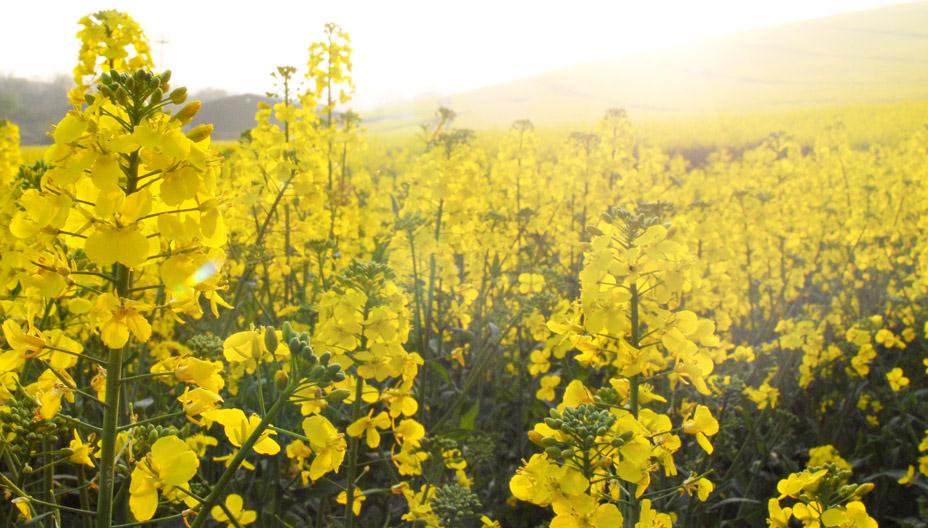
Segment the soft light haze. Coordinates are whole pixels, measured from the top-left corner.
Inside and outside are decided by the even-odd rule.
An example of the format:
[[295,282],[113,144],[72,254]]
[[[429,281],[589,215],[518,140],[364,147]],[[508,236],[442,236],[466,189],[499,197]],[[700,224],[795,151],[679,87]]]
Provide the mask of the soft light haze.
[[626,1],[532,1],[470,0],[463,2],[412,0],[391,2],[358,0],[333,3],[265,1],[250,3],[163,0],[159,2],[74,0],[66,2],[33,1],[12,3],[4,8],[7,21],[0,35],[0,73],[40,79],[69,73],[77,55],[77,19],[96,10],[113,8],[129,12],[143,27],[152,43],[154,60],[171,68],[177,81],[193,90],[212,87],[234,92],[262,93],[272,88],[269,74],[276,65],[290,64],[303,68],[309,42],[321,38],[323,23],[333,20],[351,33],[354,51],[357,108],[364,109],[430,92],[446,94],[496,83],[555,68],[596,60],[719,34],[898,3],[892,0],[782,0],[775,2],[732,0],[630,2]]

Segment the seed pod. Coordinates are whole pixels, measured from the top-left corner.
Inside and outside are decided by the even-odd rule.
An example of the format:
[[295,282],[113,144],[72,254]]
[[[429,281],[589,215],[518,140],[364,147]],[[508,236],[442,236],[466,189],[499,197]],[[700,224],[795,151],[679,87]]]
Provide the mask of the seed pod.
[[334,404],[339,403],[345,400],[352,393],[347,389],[338,389],[327,395],[326,400],[330,403]]
[[279,343],[275,329],[269,327],[265,329],[264,338],[264,342],[265,346],[269,352],[273,354],[277,350]]
[[278,391],[284,391],[287,387],[289,383],[289,377],[287,373],[283,370],[279,370],[275,373],[274,380],[274,384]]
[[293,329],[289,321],[285,321],[282,326],[282,333],[285,340],[289,343],[296,338],[296,334]]

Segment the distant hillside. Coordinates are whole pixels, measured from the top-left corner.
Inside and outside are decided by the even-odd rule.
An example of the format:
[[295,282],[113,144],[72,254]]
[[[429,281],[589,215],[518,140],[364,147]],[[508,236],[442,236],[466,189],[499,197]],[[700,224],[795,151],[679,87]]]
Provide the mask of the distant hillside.
[[50,143],[50,139],[47,134],[52,123],[58,122],[69,107],[67,97],[67,92],[72,84],[71,80],[65,77],[61,77],[53,81],[47,82],[32,81],[13,77],[0,77],[0,118],[16,123],[20,127],[21,142],[26,145]]
[[[62,77],[50,82],[35,81],[11,77],[0,77],[0,118],[15,122],[20,128],[22,145],[43,145],[51,142],[48,132],[53,124],[58,122],[69,108],[67,94],[72,84],[70,79]],[[253,127],[258,102],[275,102],[269,98],[250,94],[240,95],[227,95],[220,91],[210,89],[201,94],[194,93],[192,98],[202,99],[204,103],[193,124],[213,123],[215,127],[213,137],[217,140],[237,140],[244,131]]]
[[477,127],[505,126],[518,119],[528,118],[539,124],[565,124],[589,122],[599,118],[607,107],[625,107],[633,118],[676,117],[701,114],[776,110],[818,106],[928,99],[928,2],[919,2],[777,26],[566,68],[445,97],[429,97],[366,114],[370,129],[384,131],[405,129],[427,120],[438,106],[448,106],[457,113],[460,126]]
[[252,94],[246,94],[223,97],[205,101],[200,111],[194,120],[192,124],[210,123],[214,125],[213,140],[236,140],[240,138],[241,133],[255,126],[255,116],[258,102],[264,102],[274,104],[275,100]]
[[[907,4],[760,29],[562,69],[449,96],[425,96],[410,102],[363,113],[366,125],[374,132],[408,131],[429,120],[439,106],[448,106],[457,113],[459,126],[478,128],[502,127],[525,117],[540,125],[568,125],[588,123],[598,119],[608,107],[625,107],[635,121],[753,112],[771,112],[816,107],[928,100],[928,1]],[[62,78],[46,83],[0,76],[0,119],[8,119],[20,125],[24,144],[48,144],[48,129],[67,109],[66,93],[71,80]],[[228,95],[217,89],[206,89],[200,98],[205,102],[196,122],[212,122],[217,140],[234,140],[253,126],[257,102],[269,99],[254,94]]]

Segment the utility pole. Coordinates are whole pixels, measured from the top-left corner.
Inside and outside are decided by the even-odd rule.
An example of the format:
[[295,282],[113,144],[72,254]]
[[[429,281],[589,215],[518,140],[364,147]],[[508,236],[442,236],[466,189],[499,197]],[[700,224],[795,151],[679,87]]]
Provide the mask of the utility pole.
[[164,49],[165,45],[170,43],[170,41],[166,39],[165,35],[161,35],[158,39],[153,42],[159,45],[159,64],[162,68],[165,63],[164,60]]

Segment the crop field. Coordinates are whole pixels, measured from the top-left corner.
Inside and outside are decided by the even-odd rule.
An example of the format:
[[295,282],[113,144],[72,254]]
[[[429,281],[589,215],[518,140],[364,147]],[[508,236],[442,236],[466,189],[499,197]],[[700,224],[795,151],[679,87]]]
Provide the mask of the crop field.
[[[111,528],[120,526],[531,528],[822,527],[928,527],[928,102],[918,98],[784,110],[760,108],[709,119],[698,115],[630,117],[625,109],[605,106],[585,124],[534,125],[528,118],[493,127],[463,128],[453,108],[434,106],[420,128],[373,133],[352,107],[352,47],[348,34],[334,23],[322,27],[299,68],[282,66],[273,74],[277,100],[257,105],[254,126],[237,141],[212,141],[213,126],[193,123],[201,107],[168,69],[156,68],[144,29],[123,11],[104,11],[82,18],[70,106],[49,129],[51,146],[21,145],[18,124],[0,120],[0,526]],[[914,73],[906,94],[920,90]]]

